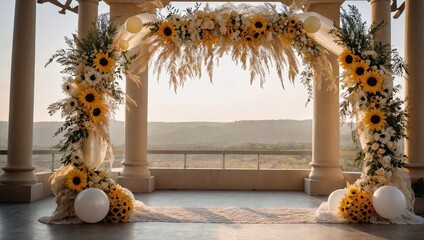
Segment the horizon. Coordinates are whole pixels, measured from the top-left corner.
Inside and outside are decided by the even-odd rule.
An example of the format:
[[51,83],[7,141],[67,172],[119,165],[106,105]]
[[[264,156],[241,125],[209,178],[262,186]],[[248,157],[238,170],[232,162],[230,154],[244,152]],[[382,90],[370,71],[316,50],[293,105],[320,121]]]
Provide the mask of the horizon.
[[[233,122],[248,119],[256,120],[283,119],[303,120],[313,118],[313,105],[312,101],[306,108],[307,92],[299,81],[292,83],[286,80],[284,90],[275,72],[271,70],[263,87],[260,87],[259,80],[249,84],[249,73],[236,66],[229,56],[220,59],[220,67],[215,66],[213,84],[206,76],[199,79],[190,79],[176,93],[168,86],[167,75],[163,73],[159,79],[149,71],[149,89],[148,122]],[[63,37],[76,32],[78,18],[76,14],[68,12],[64,15],[57,13],[59,9],[50,3],[37,4],[36,37],[36,52],[35,75],[34,122],[52,122],[63,121],[59,113],[52,116],[48,115],[47,106],[65,96],[61,92],[62,77],[60,64],[53,63],[44,69],[44,64],[56,50],[66,47]],[[12,41],[14,6],[14,0],[2,0],[0,4],[0,53],[0,61],[4,64],[0,65],[0,93],[5,100],[0,103],[0,121],[9,121],[9,101]],[[397,20],[392,20],[392,47],[399,49],[399,54],[403,57],[403,35],[404,17],[403,15]],[[368,2],[358,1],[347,1],[341,6],[354,5],[358,7],[364,20],[370,23],[370,8]],[[122,105],[114,116],[115,120],[125,121],[125,111]],[[180,9],[184,9],[189,6],[194,6],[193,2],[187,3],[179,2],[171,4]],[[107,6],[102,0],[99,4],[99,15],[109,11]],[[222,5],[222,3],[208,3],[213,7]],[[121,85],[125,90],[125,81]],[[248,3],[253,6],[258,3]],[[398,80],[402,85],[404,80]],[[275,3],[278,7],[283,4]]]

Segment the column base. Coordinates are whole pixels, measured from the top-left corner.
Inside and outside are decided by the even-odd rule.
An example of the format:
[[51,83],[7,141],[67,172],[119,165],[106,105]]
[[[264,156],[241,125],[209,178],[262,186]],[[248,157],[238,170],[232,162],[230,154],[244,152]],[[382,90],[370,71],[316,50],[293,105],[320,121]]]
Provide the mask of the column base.
[[305,178],[304,181],[304,191],[309,195],[327,195],[331,194],[334,190],[339,189],[346,187],[346,183],[344,179],[328,180],[319,180],[307,178]]
[[0,184],[0,202],[21,203],[26,203],[35,201],[40,199],[43,198],[43,184],[41,183],[35,183],[37,184],[24,185],[2,184]]
[[155,189],[155,177],[151,176],[147,178],[132,177],[118,176],[117,183],[133,192],[134,193],[146,193],[153,192]]

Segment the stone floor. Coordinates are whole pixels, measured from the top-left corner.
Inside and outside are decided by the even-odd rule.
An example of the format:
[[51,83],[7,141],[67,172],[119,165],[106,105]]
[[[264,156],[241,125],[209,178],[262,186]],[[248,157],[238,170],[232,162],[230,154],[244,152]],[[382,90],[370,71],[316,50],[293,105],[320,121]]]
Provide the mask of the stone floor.
[[[364,224],[228,224],[171,223],[144,223],[110,224],[53,225],[42,224],[37,221],[38,217],[50,215],[55,207],[55,200],[51,197],[27,204],[0,204],[0,235],[2,240],[24,240],[29,239],[40,240],[59,239],[63,240],[70,239],[76,240],[93,239],[117,239],[127,240],[138,239],[147,240],[151,239],[166,240],[170,239],[203,240],[252,239],[256,240],[269,239],[324,239],[328,240],[333,239],[341,240],[346,239],[424,239],[424,225],[386,225]],[[301,192],[251,191],[156,191],[148,194],[137,194],[136,199],[143,201],[146,205],[155,206],[217,207],[238,207],[299,208],[317,208],[321,202],[326,200],[326,197],[313,197]]]

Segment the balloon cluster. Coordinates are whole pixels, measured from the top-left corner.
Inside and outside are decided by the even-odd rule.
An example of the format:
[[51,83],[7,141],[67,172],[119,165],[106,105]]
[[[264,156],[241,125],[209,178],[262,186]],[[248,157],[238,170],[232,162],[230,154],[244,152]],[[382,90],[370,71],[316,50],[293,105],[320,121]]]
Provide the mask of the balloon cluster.
[[[374,213],[374,211],[380,216],[387,219],[394,219],[400,217],[406,209],[406,199],[403,193],[397,188],[393,186],[384,186],[379,188],[371,195],[353,186],[348,189],[339,189],[332,192],[328,198],[328,211],[335,212],[339,211],[343,217],[349,220],[349,222],[369,222],[369,215]],[[364,218],[359,219],[358,216],[363,216]]]

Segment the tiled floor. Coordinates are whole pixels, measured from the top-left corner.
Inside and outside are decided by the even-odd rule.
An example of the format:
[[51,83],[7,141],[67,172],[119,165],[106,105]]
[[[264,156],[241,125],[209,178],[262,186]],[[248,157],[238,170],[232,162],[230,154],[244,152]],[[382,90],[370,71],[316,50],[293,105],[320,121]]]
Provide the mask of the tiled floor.
[[[168,223],[139,223],[117,224],[44,225],[36,220],[40,217],[50,215],[55,207],[54,199],[51,197],[28,204],[0,204],[0,232],[2,240],[12,240],[30,239],[39,240],[58,239],[62,240],[71,239],[75,240],[92,239],[112,239],[123,240],[140,239],[144,240],[153,239],[165,240],[172,239],[197,240],[220,239],[253,239],[257,240],[266,239],[335,239],[339,240],[346,239],[424,239],[424,225],[386,225],[364,224],[229,224]],[[234,191],[157,191],[149,194],[137,194],[136,198],[151,206],[176,206],[199,207],[235,207],[315,208],[327,197],[319,197],[309,196],[302,192]]]

